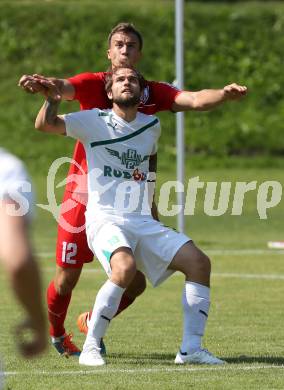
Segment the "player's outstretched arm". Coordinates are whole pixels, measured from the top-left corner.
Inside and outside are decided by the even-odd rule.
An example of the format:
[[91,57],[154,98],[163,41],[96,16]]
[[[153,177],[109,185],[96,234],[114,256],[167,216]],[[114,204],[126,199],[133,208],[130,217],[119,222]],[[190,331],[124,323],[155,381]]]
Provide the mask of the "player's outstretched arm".
[[51,80],[47,80],[43,82],[45,88],[45,92],[46,100],[40,110],[37,116],[35,123],[35,128],[41,131],[45,132],[65,135],[66,133],[65,121],[58,115],[58,108],[60,104],[61,99],[61,95],[60,95],[56,86]]
[[234,100],[239,100],[244,97],[247,93],[247,86],[241,86],[235,83],[223,87],[223,89],[205,89],[197,92],[183,91],[175,97],[175,101],[171,109],[176,112],[183,111],[192,110],[201,111],[205,111],[213,109],[223,103],[227,101]]
[[[46,321],[43,307],[41,289],[41,282],[37,264],[33,257],[31,246],[28,233],[27,219],[23,216],[12,216],[7,213],[6,208],[7,202],[3,201],[0,205],[0,257],[9,276],[11,285],[16,296],[26,312],[26,320],[17,326],[16,335],[20,352],[26,357],[31,357],[43,351],[47,345],[46,328]],[[29,341],[25,341],[22,335],[27,328],[31,331],[32,337]]]
[[49,81],[53,82],[56,86],[61,96],[61,100],[73,100],[75,93],[75,89],[71,83],[66,79],[61,79],[50,77],[46,77],[42,75],[35,74],[31,75],[24,75],[19,79],[18,85],[25,91],[32,94],[39,93],[46,97],[46,89],[44,85],[45,82]]

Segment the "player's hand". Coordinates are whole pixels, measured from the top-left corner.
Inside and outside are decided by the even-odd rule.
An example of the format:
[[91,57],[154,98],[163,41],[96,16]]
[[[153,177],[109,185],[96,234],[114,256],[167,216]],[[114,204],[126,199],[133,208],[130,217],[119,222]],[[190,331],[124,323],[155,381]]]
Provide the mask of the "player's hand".
[[29,93],[34,94],[39,93],[43,95],[45,94],[45,90],[44,86],[40,83],[38,78],[34,77],[34,75],[23,75],[20,79],[18,83],[18,87],[19,86],[25,91]]
[[247,87],[245,86],[241,86],[235,83],[234,83],[224,87],[223,89],[225,100],[237,100],[243,97],[247,94]]
[[51,80],[44,77],[42,77],[38,75],[34,75],[35,80],[44,88],[44,93],[45,98],[51,98],[57,101],[61,100],[62,98],[62,96],[56,84]]
[[[22,355],[27,358],[31,358],[41,353],[46,349],[47,345],[47,340],[45,322],[41,320],[42,321],[32,321],[31,319],[27,319],[18,325],[16,329],[16,339],[19,350]],[[27,334],[29,332],[29,339],[27,340]]]
[[62,96],[56,85],[53,81],[46,77],[38,74],[35,74],[31,75],[23,75],[19,81],[18,86],[22,87],[26,92],[34,94],[38,93],[42,94],[45,98],[51,97],[55,100],[61,100]]

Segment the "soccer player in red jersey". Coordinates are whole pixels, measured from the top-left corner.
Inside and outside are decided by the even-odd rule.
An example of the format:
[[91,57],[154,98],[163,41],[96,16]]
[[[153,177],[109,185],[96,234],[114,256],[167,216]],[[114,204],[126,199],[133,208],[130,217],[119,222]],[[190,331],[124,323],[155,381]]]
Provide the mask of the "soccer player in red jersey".
[[[86,175],[82,175],[82,169],[85,173],[87,168],[85,153],[83,146],[78,142],[75,147],[73,158],[77,164],[70,165],[67,182],[63,202],[78,200],[75,207],[66,212],[61,212],[58,228],[58,236],[56,252],[56,260],[57,264],[55,277],[49,285],[47,292],[48,311],[50,324],[50,334],[52,338],[52,342],[60,354],[71,355],[79,355],[80,351],[65,332],[64,323],[71,297],[72,291],[79,279],[83,264],[93,260],[93,254],[88,247],[85,230],[80,228],[85,225],[86,187]],[[239,93],[246,94],[246,88],[233,84],[218,90],[202,90],[197,92],[181,91],[166,83],[151,81],[146,81],[146,86],[142,94],[138,110],[146,114],[154,114],[160,111],[170,111],[174,112],[190,110],[202,111],[211,109],[228,100],[234,100],[234,90],[238,99]],[[23,75],[18,84],[28,92],[45,94],[46,90],[44,85],[47,81],[57,89],[63,100],[78,100],[82,109],[98,108],[102,109],[111,107],[111,103],[108,99],[105,90],[105,81],[106,71],[96,73],[82,73],[68,79],[47,78],[39,75]],[[118,66],[134,66],[140,61],[143,44],[142,36],[131,23],[119,23],[111,32],[108,39],[109,47],[107,55],[113,67]],[[116,315],[128,307],[146,288],[145,276],[137,270],[136,276],[123,295]],[[152,171],[156,171],[156,155],[151,156]],[[81,231],[74,234],[74,229],[64,229],[65,222]],[[208,261],[204,254],[204,259],[200,257],[200,264]],[[157,218],[155,206],[152,211],[153,216]],[[84,180],[77,180],[80,176]],[[76,182],[71,180],[76,177]]]

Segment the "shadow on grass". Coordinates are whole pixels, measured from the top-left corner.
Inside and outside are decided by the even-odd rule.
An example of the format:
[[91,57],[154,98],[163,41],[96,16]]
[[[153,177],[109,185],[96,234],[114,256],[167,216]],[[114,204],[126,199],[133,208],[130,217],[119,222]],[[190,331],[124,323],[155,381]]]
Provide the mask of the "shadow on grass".
[[[172,354],[162,353],[138,353],[120,353],[108,355],[108,356],[115,360],[120,358],[129,364],[136,364],[139,362],[140,365],[147,365],[152,362],[157,363],[161,365],[167,365],[172,364],[176,356]],[[242,356],[235,357],[230,357],[218,356],[229,364],[245,364],[243,363],[252,364],[259,363],[273,365],[277,365],[281,366],[284,365],[284,357],[276,356]]]
[[176,355],[164,353],[166,354],[160,353],[142,353],[136,352],[138,353],[123,353],[111,354],[107,356],[110,357],[115,360],[117,359],[121,359],[128,363],[129,364],[136,364],[139,362],[140,365],[149,365],[149,363],[151,363],[155,362],[155,364],[166,365],[172,364],[175,358],[175,356]]
[[222,357],[227,363],[232,364],[253,363],[261,363],[277,365],[284,365],[284,356],[250,356],[240,355],[242,356],[234,357]]

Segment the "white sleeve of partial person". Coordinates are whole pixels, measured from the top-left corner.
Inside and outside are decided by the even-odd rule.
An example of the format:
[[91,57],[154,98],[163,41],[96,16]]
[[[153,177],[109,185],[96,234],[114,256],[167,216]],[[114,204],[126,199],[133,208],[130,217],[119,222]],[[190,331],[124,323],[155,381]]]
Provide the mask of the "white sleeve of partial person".
[[95,141],[95,131],[97,127],[98,119],[98,112],[97,108],[92,110],[85,110],[73,113],[62,115],[63,120],[64,118],[66,129],[66,135],[70,137],[74,138],[82,142]]
[[6,201],[7,213],[13,216],[26,216],[29,218],[33,215],[34,198],[32,184],[31,180],[22,162],[17,158],[0,148],[0,201]]

